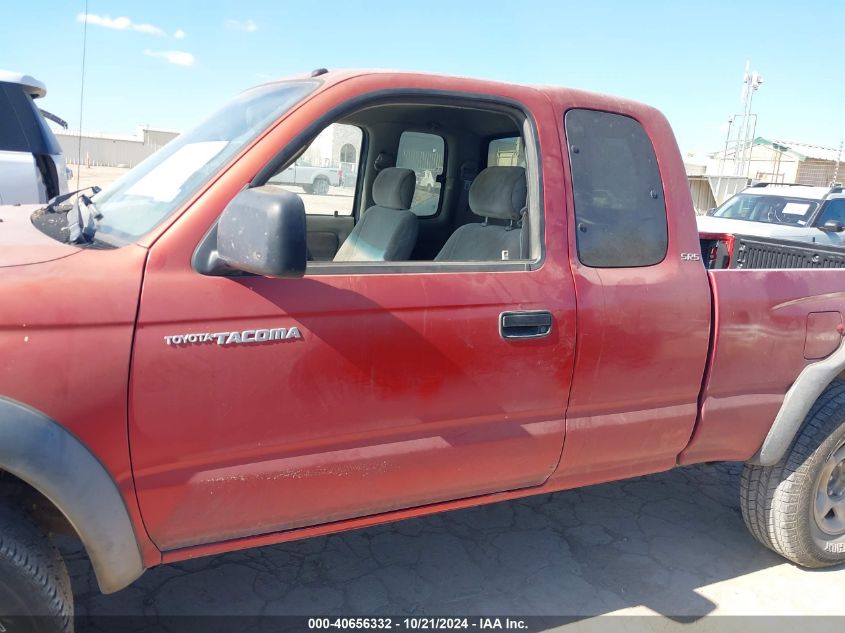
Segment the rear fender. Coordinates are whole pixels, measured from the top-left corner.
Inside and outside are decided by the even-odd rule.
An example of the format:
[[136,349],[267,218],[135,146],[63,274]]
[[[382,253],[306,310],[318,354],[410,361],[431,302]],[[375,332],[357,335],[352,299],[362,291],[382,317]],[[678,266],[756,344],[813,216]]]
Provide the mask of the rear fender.
[[787,392],[780,409],[760,449],[748,462],[764,466],[771,466],[779,462],[791,445],[796,435],[803,424],[807,415],[815,402],[832,381],[845,370],[845,339],[834,352],[826,358],[806,366]]

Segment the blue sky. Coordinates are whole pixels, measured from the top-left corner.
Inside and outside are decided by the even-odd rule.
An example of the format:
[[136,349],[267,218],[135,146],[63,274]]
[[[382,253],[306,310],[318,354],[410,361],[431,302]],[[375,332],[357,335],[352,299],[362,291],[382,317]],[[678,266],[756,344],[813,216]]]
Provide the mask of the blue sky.
[[[683,152],[717,150],[723,142],[727,115],[739,110],[742,75],[747,59],[766,80],[755,97],[759,136],[836,146],[845,135],[845,84],[841,76],[841,36],[845,3],[831,1],[704,2],[512,0],[422,0],[411,2],[372,0],[205,0],[148,0],[144,2],[89,0],[86,81],[82,120],[85,131],[130,134],[141,124],[185,131],[240,90],[269,79],[316,68],[381,67],[447,73],[523,83],[566,85],[634,98],[660,108],[673,124]],[[3,3],[4,34],[0,41],[0,68],[30,73],[47,84],[48,95],[42,106],[78,126],[84,0],[29,0]]]

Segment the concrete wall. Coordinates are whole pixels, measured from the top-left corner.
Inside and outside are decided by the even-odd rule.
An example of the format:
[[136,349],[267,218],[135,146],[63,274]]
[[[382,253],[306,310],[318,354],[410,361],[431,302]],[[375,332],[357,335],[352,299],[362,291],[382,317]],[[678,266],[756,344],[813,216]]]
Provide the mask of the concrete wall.
[[799,165],[795,182],[802,184],[817,186],[828,186],[835,180],[840,183],[845,182],[845,164],[840,164],[838,170],[835,162],[813,159],[807,159]]

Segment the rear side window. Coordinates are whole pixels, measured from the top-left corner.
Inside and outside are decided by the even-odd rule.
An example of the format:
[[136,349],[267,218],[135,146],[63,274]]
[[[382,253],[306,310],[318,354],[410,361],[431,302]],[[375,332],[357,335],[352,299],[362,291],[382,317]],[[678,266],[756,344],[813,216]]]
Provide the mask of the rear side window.
[[592,110],[574,109],[565,114],[565,126],[571,166],[578,255],[583,264],[593,267],[641,267],[657,264],[665,258],[668,244],[668,227],[661,179],[651,141],[639,123],[630,117]]
[[20,89],[0,83],[0,151],[30,152],[29,144],[19,122],[12,97],[15,92],[21,93]]
[[487,166],[521,166],[525,167],[524,144],[520,136],[495,139],[489,142],[487,156]]
[[410,210],[421,218],[435,215],[438,211],[442,187],[439,178],[443,173],[445,157],[445,143],[443,138],[432,134],[406,131],[401,134],[398,150],[397,167],[412,169],[415,173],[416,181],[416,189]]
[[30,96],[26,94],[21,86],[14,84],[0,83],[0,150],[7,151],[29,152],[36,154],[57,154],[61,153],[55,138],[45,122]]

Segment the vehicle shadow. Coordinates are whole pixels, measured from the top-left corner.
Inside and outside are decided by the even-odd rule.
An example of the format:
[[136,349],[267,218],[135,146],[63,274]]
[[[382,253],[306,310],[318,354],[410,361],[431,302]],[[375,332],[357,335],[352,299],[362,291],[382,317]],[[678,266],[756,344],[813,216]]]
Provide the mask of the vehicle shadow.
[[77,614],[85,616],[129,615],[155,617],[178,615],[543,615],[566,622],[639,606],[679,621],[697,620],[718,607],[699,592],[699,588],[785,563],[782,559],[758,545],[746,531],[740,514],[737,491],[740,466],[735,463],[687,467],[651,476],[435,515],[329,536],[210,557],[152,569],[127,589],[109,596],[100,595],[82,547],[70,541],[64,545],[77,598]]

